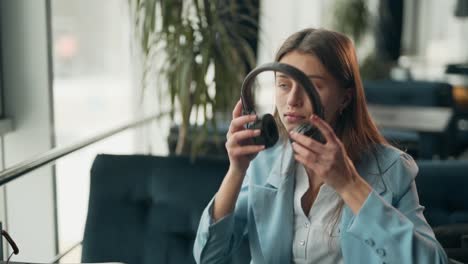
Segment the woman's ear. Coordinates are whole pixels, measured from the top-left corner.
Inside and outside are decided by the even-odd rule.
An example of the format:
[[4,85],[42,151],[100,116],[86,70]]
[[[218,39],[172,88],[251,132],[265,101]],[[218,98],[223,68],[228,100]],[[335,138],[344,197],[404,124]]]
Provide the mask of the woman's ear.
[[340,112],[342,112],[350,103],[353,97],[353,89],[349,88],[347,88],[343,97],[343,99],[340,106]]

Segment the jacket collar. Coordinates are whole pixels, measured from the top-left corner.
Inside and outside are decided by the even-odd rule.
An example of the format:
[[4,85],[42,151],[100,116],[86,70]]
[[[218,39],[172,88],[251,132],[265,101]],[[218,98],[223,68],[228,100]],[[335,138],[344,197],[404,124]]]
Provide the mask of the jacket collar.
[[[389,166],[388,162],[392,160],[392,158],[387,156],[385,152],[388,152],[382,148],[377,148],[373,151],[369,151],[362,157],[360,162],[355,165],[358,172],[360,176],[364,178],[371,186],[375,192],[382,196],[387,190],[387,187],[384,181],[383,175]],[[382,156],[379,160],[378,156]]]
[[[288,140],[283,142],[279,142],[275,147],[275,154],[278,158],[274,159],[273,167],[266,181],[266,186],[272,187],[277,189],[285,178],[294,174],[296,162],[294,160],[293,152],[291,144]],[[381,195],[386,192],[387,188],[382,176],[386,169],[387,165],[382,163],[382,161],[376,158],[376,154],[372,152],[368,152],[363,157],[360,162],[355,166],[360,176],[364,178],[372,187],[375,191]]]
[[288,139],[288,141],[279,142],[275,148],[275,154],[277,158],[274,159],[274,164],[272,164],[273,167],[270,172],[266,181],[266,186],[272,187],[277,189],[285,178],[294,173],[296,163],[294,159],[293,152],[291,144]]
[[271,159],[274,163],[266,182],[262,185],[251,185],[251,199],[254,218],[261,249],[264,260],[264,263],[291,263],[291,251],[293,235],[294,214],[293,210],[294,176],[296,163],[293,156],[291,144],[287,142],[282,146],[277,146],[279,150],[274,150],[277,158]]

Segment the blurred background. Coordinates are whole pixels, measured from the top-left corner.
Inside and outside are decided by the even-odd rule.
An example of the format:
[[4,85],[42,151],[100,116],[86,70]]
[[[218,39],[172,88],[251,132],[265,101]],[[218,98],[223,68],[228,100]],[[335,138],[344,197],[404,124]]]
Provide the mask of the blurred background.
[[[35,169],[0,187],[0,222],[17,242],[21,253],[12,259],[16,261],[77,263],[82,261],[82,242],[89,213],[91,165],[98,154],[221,158],[225,158],[224,140],[232,107],[239,97],[241,80],[254,66],[273,61],[275,53],[287,36],[305,27],[333,29],[347,34],[355,42],[370,111],[386,138],[418,160],[426,162],[456,162],[459,175],[468,164],[468,0],[296,0],[292,1],[266,0],[171,1],[157,0],[1,0],[0,43],[0,166],[2,179],[11,176],[9,169],[27,165],[56,151],[76,147],[85,141],[149,116],[154,117],[142,125],[127,127]],[[467,199],[449,208],[463,214],[450,224],[467,224]],[[272,103],[268,99],[269,89],[259,91],[259,104]],[[2,248],[4,259],[12,252],[5,240]],[[468,186],[466,175],[459,180]],[[104,261],[125,261],[110,257]],[[115,235],[117,239],[126,240],[131,238]],[[464,245],[468,248],[466,232]]]

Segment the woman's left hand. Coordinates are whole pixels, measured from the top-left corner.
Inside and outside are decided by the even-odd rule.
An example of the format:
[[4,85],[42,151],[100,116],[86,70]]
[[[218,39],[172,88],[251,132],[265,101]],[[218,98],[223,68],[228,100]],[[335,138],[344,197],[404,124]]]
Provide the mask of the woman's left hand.
[[355,191],[361,191],[361,196],[367,197],[372,188],[364,181],[358,173],[353,163],[349,157],[343,144],[336,135],[328,123],[314,115],[311,118],[312,124],[316,126],[325,138],[327,143],[323,144],[311,138],[295,132],[290,133],[290,136],[293,141],[292,145],[295,153],[294,156],[297,161],[304,165],[307,171],[311,171],[317,176],[323,180],[325,184],[330,186],[346,200],[345,196],[349,195],[354,196]]

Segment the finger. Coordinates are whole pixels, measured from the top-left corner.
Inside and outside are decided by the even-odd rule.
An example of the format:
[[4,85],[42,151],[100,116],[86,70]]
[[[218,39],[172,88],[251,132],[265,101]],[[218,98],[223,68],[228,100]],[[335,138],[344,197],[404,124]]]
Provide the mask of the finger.
[[265,146],[263,145],[247,145],[249,146],[245,146],[233,148],[229,150],[229,154],[233,156],[241,156],[258,153],[259,152],[265,148]]
[[232,119],[234,119],[242,115],[242,102],[239,98],[239,100],[236,104],[232,113]]
[[302,157],[304,161],[307,161],[307,163],[314,163],[318,161],[319,155],[318,153],[315,153],[295,142],[292,143],[292,144],[294,151],[298,156]]
[[299,133],[295,132],[296,131],[291,131],[290,134],[290,138],[294,141],[304,146],[305,146],[311,150],[318,153],[325,151],[324,145],[316,140]]
[[312,115],[311,120],[311,121],[319,130],[325,138],[326,142],[337,142],[337,138],[334,131],[333,130],[330,126],[329,124],[319,117],[315,115]]
[[[310,165],[306,159],[302,156],[295,154],[297,155],[294,155],[295,160],[300,163],[307,169],[311,170],[314,174],[317,174],[317,168],[318,170],[319,166],[310,166]],[[317,163],[316,165],[318,165]]]
[[250,138],[255,137],[260,135],[261,131],[260,129],[253,130],[249,129],[247,129],[235,133],[231,135],[231,139],[238,144],[243,141]]
[[233,128],[233,131],[231,132],[237,131],[243,128],[247,123],[254,122],[257,118],[257,116],[255,115],[243,115],[232,120],[231,123],[231,128]]
[[229,139],[233,133],[244,129],[245,124],[255,121],[257,119],[256,115],[245,115],[236,118],[232,120],[227,134],[226,135],[226,139]]

